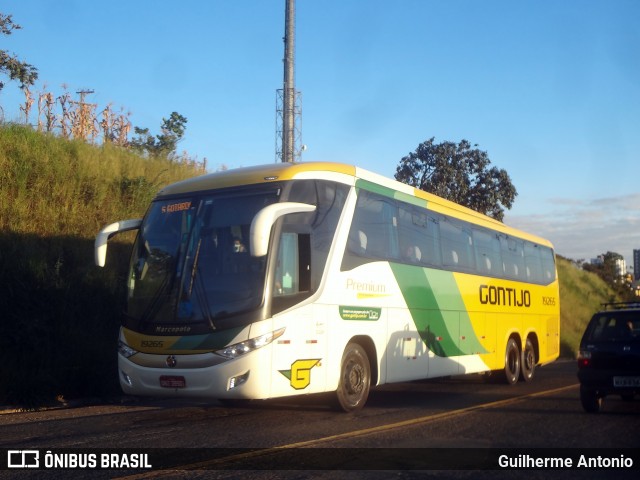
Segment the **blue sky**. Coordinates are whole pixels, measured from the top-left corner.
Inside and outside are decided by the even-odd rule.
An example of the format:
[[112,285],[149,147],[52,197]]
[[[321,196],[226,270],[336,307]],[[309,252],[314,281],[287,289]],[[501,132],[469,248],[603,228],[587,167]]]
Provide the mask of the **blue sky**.
[[[632,249],[640,247],[640,157],[637,140],[640,134],[640,5],[637,0],[296,0],[296,86],[302,93],[302,141],[308,147],[302,159],[348,162],[392,178],[400,159],[432,136],[439,142],[466,139],[488,153],[493,165],[507,170],[519,193],[504,222],[550,238],[560,254],[574,259],[591,258],[611,250],[624,255],[630,265]],[[23,29],[0,39],[0,49],[11,51],[40,70],[36,90],[46,88],[59,96],[65,83],[71,92],[84,88],[96,90],[88,99],[102,107],[109,103],[131,112],[132,123],[158,133],[162,119],[175,110],[188,118],[186,136],[179,148],[208,162],[209,168],[245,166],[275,162],[276,89],[281,88],[285,0],[134,1],[4,0],[0,12],[12,15]],[[9,82],[0,95],[6,118],[17,119],[22,98],[17,86]]]

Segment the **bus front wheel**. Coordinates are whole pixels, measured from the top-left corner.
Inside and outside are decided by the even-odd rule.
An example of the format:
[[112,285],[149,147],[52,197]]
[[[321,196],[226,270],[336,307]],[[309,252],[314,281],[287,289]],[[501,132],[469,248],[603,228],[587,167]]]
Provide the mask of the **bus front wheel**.
[[336,393],[336,407],[346,412],[352,412],[361,409],[365,404],[369,394],[371,378],[371,370],[369,360],[365,350],[361,345],[354,343],[349,343],[345,350],[341,362],[339,384]]
[[505,354],[505,359],[504,376],[507,384],[512,385],[516,384],[520,375],[521,357],[517,343],[514,338],[510,338],[507,344]]

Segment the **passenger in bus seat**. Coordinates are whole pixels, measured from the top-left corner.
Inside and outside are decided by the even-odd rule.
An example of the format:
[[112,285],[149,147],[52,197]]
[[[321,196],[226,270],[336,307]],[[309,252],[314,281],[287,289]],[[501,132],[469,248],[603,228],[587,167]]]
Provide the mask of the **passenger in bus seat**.
[[422,254],[419,247],[413,245],[409,245],[405,250],[404,259],[408,262],[413,264],[420,263],[422,258]]
[[486,256],[485,257],[485,261],[486,273],[490,273],[492,268],[492,264],[490,258]]
[[348,242],[348,247],[350,251],[358,255],[362,255],[366,252],[367,246],[367,235],[361,230],[351,232]]

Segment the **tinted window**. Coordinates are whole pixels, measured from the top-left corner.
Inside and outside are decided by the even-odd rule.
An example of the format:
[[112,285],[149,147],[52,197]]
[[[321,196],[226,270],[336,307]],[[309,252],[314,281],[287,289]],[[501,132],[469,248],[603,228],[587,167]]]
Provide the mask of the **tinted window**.
[[455,270],[464,270],[475,269],[475,264],[472,238],[469,230],[464,227],[464,224],[453,219],[446,218],[440,224],[441,245],[443,264]]
[[341,270],[348,270],[371,261],[391,261],[413,265],[438,267],[446,270],[473,273],[486,276],[547,285],[555,280],[555,257],[551,248],[510,236],[404,202],[360,189]]
[[216,322],[220,319],[257,308],[261,304],[265,271],[264,258],[251,257],[249,250],[249,234],[251,221],[257,212],[278,200],[278,189],[272,187],[261,189],[251,188],[216,192],[199,196],[153,202],[144,221],[134,246],[129,272],[126,314],[130,318],[156,324],[186,324],[216,327]]
[[584,339],[590,341],[611,341],[626,340],[634,338],[640,338],[640,312],[605,312],[607,313],[598,314],[592,319]]
[[398,229],[400,252],[402,262],[417,265],[441,265],[441,258],[439,236],[439,223],[434,217],[425,210],[409,204],[399,203]]
[[504,277],[523,281],[527,281],[526,274],[524,256],[524,241],[513,237],[502,236],[500,237],[501,243],[502,255],[504,271]]
[[489,231],[474,229],[473,234],[474,243],[476,251],[476,264],[478,273],[490,276],[498,276],[502,274],[502,261],[499,237],[494,233]]
[[400,260],[397,228],[398,222],[397,208],[394,200],[362,190],[358,194],[357,204],[349,234],[347,249],[343,263],[343,269],[349,269],[366,262],[368,260]]
[[299,180],[291,183],[286,194],[286,201],[317,205],[314,212],[287,215],[283,218],[278,241],[278,254],[273,275],[273,294],[272,313],[278,313],[312,295],[318,288],[322,279],[330,248],[332,244],[348,191],[348,186],[326,181],[314,180]]

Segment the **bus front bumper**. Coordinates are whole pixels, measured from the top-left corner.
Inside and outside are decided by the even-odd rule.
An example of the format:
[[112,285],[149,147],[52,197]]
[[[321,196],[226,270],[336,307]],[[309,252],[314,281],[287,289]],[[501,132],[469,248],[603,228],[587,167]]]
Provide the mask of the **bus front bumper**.
[[[120,385],[125,394],[144,396],[209,398],[214,399],[247,399],[268,398],[271,359],[267,349],[259,350],[238,358],[199,368],[179,368],[183,364],[189,364],[190,355],[176,355],[170,360],[166,355],[162,356],[168,365],[164,368],[152,368],[138,364],[118,353],[118,368]],[[175,361],[175,366],[171,366]]]

